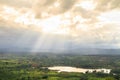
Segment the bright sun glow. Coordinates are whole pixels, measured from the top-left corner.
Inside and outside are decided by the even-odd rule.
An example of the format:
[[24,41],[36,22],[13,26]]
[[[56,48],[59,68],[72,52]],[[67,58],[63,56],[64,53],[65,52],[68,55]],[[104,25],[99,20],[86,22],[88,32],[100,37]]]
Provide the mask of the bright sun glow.
[[41,27],[43,32],[46,33],[62,34],[68,34],[69,31],[66,29],[64,29],[64,30],[60,28],[62,26],[71,24],[70,23],[70,21],[68,20],[61,20],[61,17],[60,16],[56,16],[49,18],[41,20],[38,20],[32,17],[28,16],[28,12],[27,14],[23,15],[20,16],[15,19],[16,24],[17,23],[20,23],[25,25],[29,25],[32,24],[37,27]]
[[67,29],[61,29],[60,27],[65,25],[69,25],[70,24],[69,20],[61,20],[61,17],[60,16],[56,16],[54,17],[53,17],[46,19],[42,21],[41,22],[39,25],[42,26],[43,32],[48,33],[61,34],[68,34],[69,32],[69,30]]
[[84,1],[78,4],[75,5],[78,6],[79,6],[86,10],[94,10],[96,6],[93,2],[94,1],[87,0],[89,1]]
[[15,15],[16,11],[14,8],[6,6],[3,7],[5,13],[12,14],[10,13],[14,13]]
[[39,21],[42,23],[38,25],[41,26],[42,26],[43,32],[47,32],[48,33],[53,32],[61,25],[61,21],[59,16],[55,17],[54,17],[46,19],[42,21]]

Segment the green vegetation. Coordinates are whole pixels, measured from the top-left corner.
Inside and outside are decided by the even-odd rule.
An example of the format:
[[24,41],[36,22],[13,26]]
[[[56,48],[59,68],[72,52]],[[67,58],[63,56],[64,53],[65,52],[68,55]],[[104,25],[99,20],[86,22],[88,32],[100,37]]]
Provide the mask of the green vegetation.
[[[33,54],[0,54],[0,80],[120,80],[120,56],[102,55],[96,56],[98,55],[90,55],[92,56],[84,55],[80,55],[74,54],[76,55],[68,54]],[[55,66],[60,66],[58,65],[63,66],[69,66],[87,68],[111,68],[112,70],[110,74],[99,73],[93,72],[95,73],[85,73],[87,74],[79,73],[71,73],[63,72],[59,73],[55,71],[51,71],[44,67]]]

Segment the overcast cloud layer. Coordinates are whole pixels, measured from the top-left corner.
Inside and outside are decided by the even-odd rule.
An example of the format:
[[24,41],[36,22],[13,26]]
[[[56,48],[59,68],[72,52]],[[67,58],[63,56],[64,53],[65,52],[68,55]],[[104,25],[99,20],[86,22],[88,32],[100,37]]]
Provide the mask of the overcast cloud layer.
[[64,50],[84,48],[113,48],[117,49],[120,48],[120,0],[0,0],[0,50],[11,49],[28,49],[32,51],[43,50]]

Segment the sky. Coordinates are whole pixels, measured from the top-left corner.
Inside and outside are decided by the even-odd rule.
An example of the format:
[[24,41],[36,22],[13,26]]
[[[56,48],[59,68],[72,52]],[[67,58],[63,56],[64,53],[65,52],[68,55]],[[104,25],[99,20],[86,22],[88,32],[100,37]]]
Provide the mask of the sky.
[[60,50],[60,51],[67,50],[85,48],[90,48],[115,49],[119,49],[120,47],[120,0],[0,0],[0,51],[9,50],[26,50],[24,49],[31,51],[44,51],[51,50],[49,51]]

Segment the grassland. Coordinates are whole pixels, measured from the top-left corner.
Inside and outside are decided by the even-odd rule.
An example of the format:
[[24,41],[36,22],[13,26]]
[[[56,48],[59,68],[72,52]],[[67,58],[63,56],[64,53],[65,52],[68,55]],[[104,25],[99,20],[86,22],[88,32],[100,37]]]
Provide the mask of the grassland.
[[[60,54],[24,54],[0,54],[0,80],[120,80],[120,62],[119,55],[115,56],[107,55],[80,55],[74,54],[76,55]],[[111,68],[112,70],[110,74],[98,73],[97,72],[89,73],[86,72],[85,74],[81,73],[77,73],[71,72],[73,73],[63,72],[59,73],[55,71],[48,70],[48,68],[44,68],[42,67],[56,66],[60,66],[58,65],[63,66],[70,66],[84,68]]]

